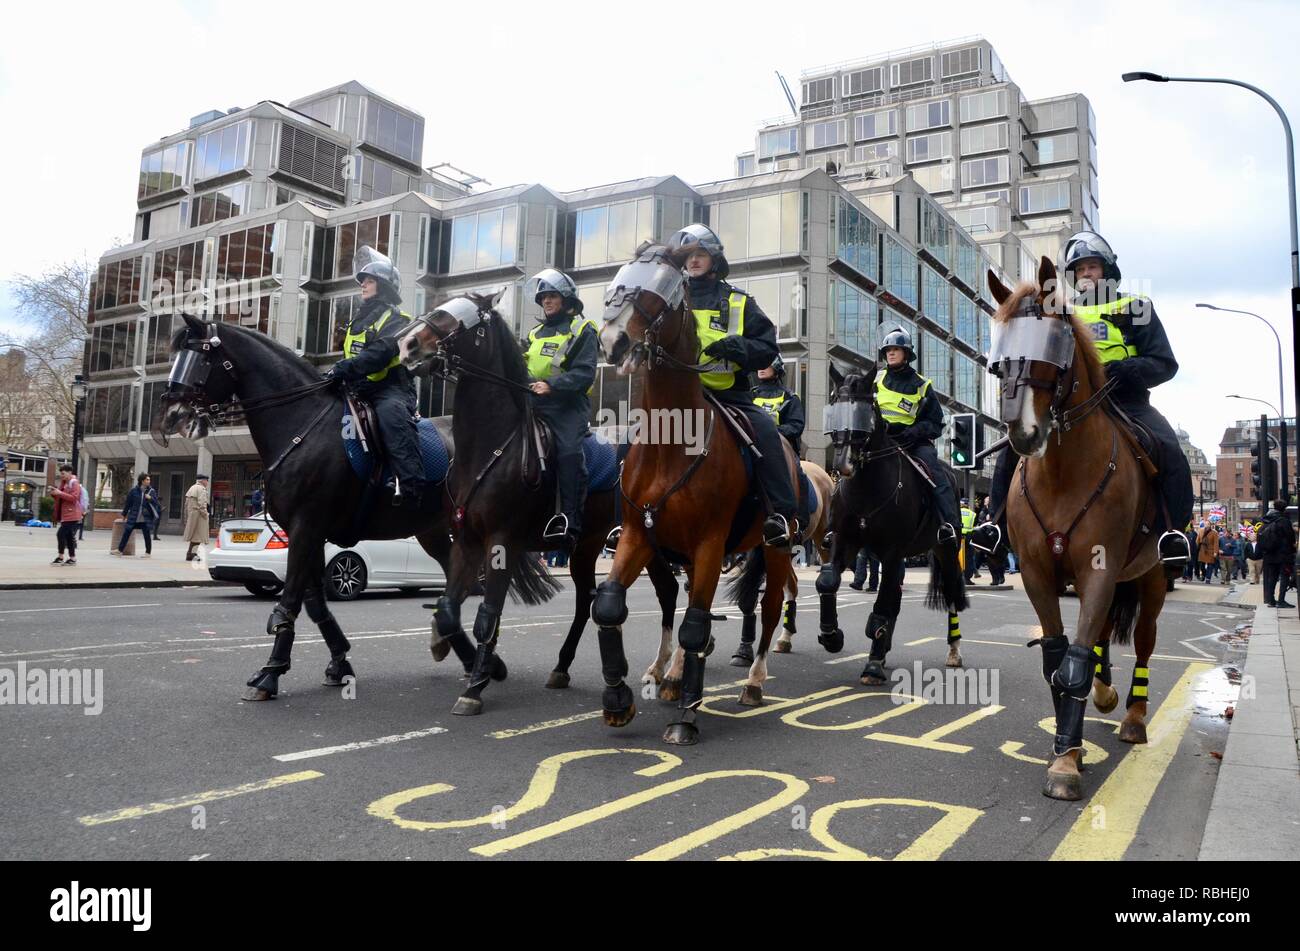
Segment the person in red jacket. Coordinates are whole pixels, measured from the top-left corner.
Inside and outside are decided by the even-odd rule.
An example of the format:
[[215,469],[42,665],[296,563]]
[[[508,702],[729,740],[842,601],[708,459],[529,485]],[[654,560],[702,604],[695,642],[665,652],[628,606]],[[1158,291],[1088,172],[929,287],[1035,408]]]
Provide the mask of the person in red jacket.
[[[82,507],[81,488],[71,465],[65,463],[59,467],[60,480],[58,486],[51,490],[51,494],[54,498],[54,520],[59,526],[57,535],[58,555],[53,561],[52,565],[76,565],[77,531],[85,514]],[[65,548],[68,553],[67,561],[64,558]]]

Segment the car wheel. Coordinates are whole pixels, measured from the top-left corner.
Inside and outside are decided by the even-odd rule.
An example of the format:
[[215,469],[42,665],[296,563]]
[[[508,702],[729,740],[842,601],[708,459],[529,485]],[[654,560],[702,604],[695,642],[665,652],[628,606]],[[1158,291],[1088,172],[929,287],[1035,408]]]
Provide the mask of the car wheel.
[[269,583],[267,582],[246,582],[244,585],[247,591],[257,597],[262,598],[271,598],[280,594],[285,586],[282,582]]
[[348,601],[355,600],[366,587],[366,571],[364,563],[359,556],[352,552],[342,552],[331,560],[326,570],[326,595],[331,600]]

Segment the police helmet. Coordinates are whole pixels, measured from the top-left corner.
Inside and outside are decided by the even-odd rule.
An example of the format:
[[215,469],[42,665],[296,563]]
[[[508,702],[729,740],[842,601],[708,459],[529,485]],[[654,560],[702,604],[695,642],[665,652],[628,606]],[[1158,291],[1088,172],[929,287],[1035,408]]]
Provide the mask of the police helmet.
[[583,307],[574,282],[567,275],[553,268],[546,268],[530,278],[526,284],[526,293],[531,295],[535,303],[540,305],[542,295],[550,293],[557,293],[563,298],[566,309],[573,309],[580,313]]
[[729,272],[729,264],[725,256],[723,245],[715,233],[705,225],[696,223],[679,230],[669,238],[667,246],[671,252],[684,252],[682,256],[683,260],[689,253],[698,249],[706,251],[712,259],[714,271],[720,280],[725,279]]
[[784,378],[785,372],[785,362],[779,353],[770,365],[770,368],[778,379]]
[[910,335],[902,327],[897,327],[886,334],[883,339],[878,354],[879,359],[884,361],[886,357],[885,350],[891,347],[903,348],[906,362],[911,362],[915,360],[916,356]]
[[1073,285],[1074,279],[1073,275],[1075,264],[1089,258],[1097,258],[1102,262],[1104,279],[1116,282],[1120,280],[1121,273],[1117,263],[1117,256],[1107,241],[1094,231],[1081,231],[1071,236],[1065,245],[1063,255],[1063,269],[1067,280]]
[[390,304],[399,304],[401,300],[400,288],[401,282],[400,273],[389,257],[367,245],[360,248],[354,256],[355,279],[359,285],[366,275],[375,279],[379,286],[381,298]]

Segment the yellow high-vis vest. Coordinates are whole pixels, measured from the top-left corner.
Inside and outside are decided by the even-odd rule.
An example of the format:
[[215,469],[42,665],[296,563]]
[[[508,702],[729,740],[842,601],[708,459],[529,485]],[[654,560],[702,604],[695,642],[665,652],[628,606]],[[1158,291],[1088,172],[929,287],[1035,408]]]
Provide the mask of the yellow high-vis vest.
[[1073,307],[1073,312],[1091,333],[1101,362],[1106,363],[1138,355],[1137,348],[1126,344],[1121,329],[1106,318],[1126,310],[1130,304],[1142,298],[1127,296],[1106,304]]
[[[594,322],[580,314],[572,319],[567,330],[562,330],[550,336],[541,336],[540,332],[547,329],[544,323],[530,330],[528,335],[529,345],[525,356],[529,375],[535,380],[546,380],[556,371],[560,369],[585,327],[590,326],[592,330],[597,330]],[[588,395],[594,387],[594,382],[588,390]]]
[[876,401],[882,415],[887,423],[911,426],[916,422],[918,410],[931,385],[931,381],[921,376],[922,385],[916,393],[902,393],[889,389],[885,384],[883,375],[876,380]]
[[[370,341],[378,337],[388,320],[395,315],[405,321],[410,321],[409,315],[399,311],[395,311],[390,306],[381,317],[360,333],[354,333],[350,322],[345,336],[343,351],[346,358],[356,357]],[[382,381],[392,369],[401,364],[400,354],[393,358],[388,365],[379,371],[367,375],[367,379],[376,382]]]
[[[692,311],[696,321],[696,330],[702,360],[705,348],[729,335],[743,336],[744,326],[745,293],[734,291],[729,295],[727,315],[725,321],[720,310],[696,309]],[[741,368],[732,361],[723,361],[725,369],[702,374],[701,379],[704,386],[717,390],[729,389],[734,383],[736,374]]]

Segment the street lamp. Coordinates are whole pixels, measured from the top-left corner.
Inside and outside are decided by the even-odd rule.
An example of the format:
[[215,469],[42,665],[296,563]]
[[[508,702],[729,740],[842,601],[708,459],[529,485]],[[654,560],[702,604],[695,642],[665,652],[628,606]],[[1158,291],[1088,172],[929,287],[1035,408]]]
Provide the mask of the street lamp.
[[[1122,73],[1123,82],[1146,81],[1163,83],[1172,82],[1214,83],[1239,86],[1255,93],[1267,101],[1273,108],[1281,120],[1285,135],[1289,201],[1290,258],[1292,287],[1291,294],[1293,341],[1293,374],[1300,365],[1300,236],[1298,232],[1294,142],[1291,127],[1285,112],[1275,99],[1258,87],[1241,81],[1223,78],[1170,77],[1147,71]],[[1296,388],[1300,392],[1300,381]]]
[[1277,408],[1268,402],[1257,398],[1247,397],[1236,394],[1226,394],[1226,398],[1232,398],[1249,401],[1258,402],[1267,407],[1275,413],[1278,413]]
[[79,474],[79,444],[81,439],[82,417],[85,400],[88,390],[87,384],[81,374],[76,374],[70,388],[74,403],[74,426],[71,451],[71,464],[75,473]]

